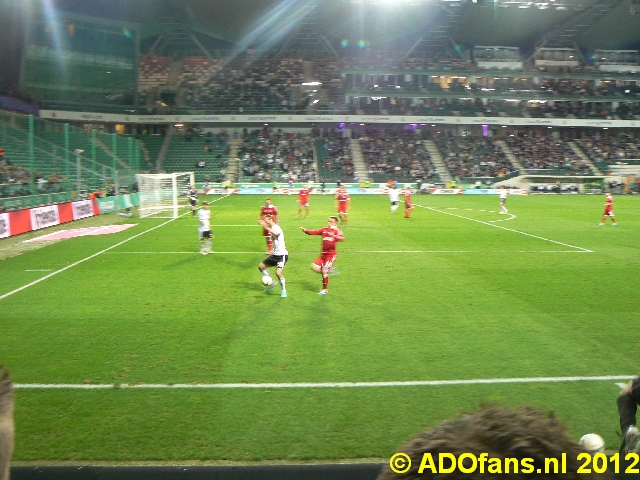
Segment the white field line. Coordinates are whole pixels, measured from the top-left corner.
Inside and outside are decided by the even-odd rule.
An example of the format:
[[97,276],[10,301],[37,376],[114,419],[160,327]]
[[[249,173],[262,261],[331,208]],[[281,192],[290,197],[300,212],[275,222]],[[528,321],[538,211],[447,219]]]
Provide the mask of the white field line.
[[515,216],[517,215],[511,214],[509,214],[509,218],[506,218],[498,220],[489,220],[489,223],[494,223],[508,221],[512,220],[518,217]]
[[[260,227],[261,229],[261,225],[257,224],[237,224],[233,225],[229,224],[212,224],[212,229],[214,229],[218,227]],[[180,225],[175,225],[181,227],[195,228],[197,226],[194,224],[188,225],[182,224],[178,224]]]
[[[473,211],[477,211],[491,213],[498,213],[500,212],[494,210],[476,209],[469,209],[471,208],[464,209],[460,209],[456,207],[444,207],[448,210],[458,210]],[[504,218],[497,220],[490,220],[487,222],[494,223],[508,221],[509,221],[514,219],[518,217],[514,214],[509,214],[509,218]],[[415,205],[424,208],[430,208],[419,205]],[[462,217],[465,218],[467,217]]]
[[87,390],[120,388],[137,389],[272,389],[295,388],[365,388],[423,386],[445,386],[491,384],[554,383],[567,382],[631,380],[635,375],[621,375],[619,376],[599,376],[551,377],[509,378],[456,380],[412,381],[364,382],[292,383],[227,383],[201,384],[197,383],[185,384],[143,384],[139,383],[131,384],[14,384],[14,389],[70,389]]
[[[65,271],[100,255],[120,246],[134,239],[174,221],[191,212],[189,211],[175,219],[171,219],[163,223],[126,239],[114,245],[94,254],[84,258],[69,265],[53,272],[14,290],[0,296],[0,301],[14,294],[26,289]],[[226,196],[215,200],[210,203],[226,198]]]
[[572,245],[553,240],[543,237],[512,229],[498,225],[494,223],[487,222],[459,215],[453,213],[447,212],[430,207],[414,204],[418,207],[430,210],[435,212],[460,218],[479,223],[493,227],[516,233],[560,245],[579,250],[586,253],[593,253],[593,251],[585,248]]

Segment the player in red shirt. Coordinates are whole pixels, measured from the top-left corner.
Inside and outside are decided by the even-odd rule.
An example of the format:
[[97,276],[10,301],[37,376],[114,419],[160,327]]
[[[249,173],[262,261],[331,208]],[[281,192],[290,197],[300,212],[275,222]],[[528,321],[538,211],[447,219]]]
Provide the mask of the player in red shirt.
[[298,196],[299,206],[298,213],[296,218],[299,218],[303,208],[305,209],[306,213],[306,217],[309,218],[309,198],[311,195],[311,190],[305,185],[299,192]]
[[[279,217],[277,207],[273,205],[270,197],[267,197],[265,201],[265,205],[261,207],[261,210],[259,216],[258,221],[262,221],[265,215],[271,215],[275,221],[276,224],[279,224]],[[266,241],[267,245],[267,250],[266,254],[271,255],[273,251],[273,244],[271,234],[269,231],[264,228],[262,234]]]
[[411,192],[409,188],[404,189],[405,209],[405,218],[410,218],[411,212],[414,209],[411,196]]
[[341,187],[336,194],[336,202],[335,202],[339,219],[343,225],[348,225],[348,210],[350,209],[351,203],[350,197],[348,193],[344,187]]
[[614,201],[612,196],[610,192],[606,192],[605,208],[601,222],[598,224],[601,226],[605,224],[606,217],[610,217],[612,222],[612,226],[617,226],[617,224],[613,210],[613,205]]
[[337,257],[336,243],[345,240],[342,231],[337,227],[339,219],[335,216],[330,216],[328,226],[317,230],[311,230],[301,227],[301,230],[308,235],[322,235],[322,251],[320,255],[311,265],[313,271],[322,275],[322,289],[317,295],[326,295],[328,291],[329,272],[333,270],[332,266]]

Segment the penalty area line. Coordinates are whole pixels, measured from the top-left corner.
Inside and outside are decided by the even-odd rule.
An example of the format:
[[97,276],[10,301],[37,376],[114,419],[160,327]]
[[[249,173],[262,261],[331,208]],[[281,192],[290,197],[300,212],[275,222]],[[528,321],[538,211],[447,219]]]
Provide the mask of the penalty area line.
[[543,237],[512,229],[492,223],[479,220],[436,209],[436,208],[419,205],[415,203],[415,206],[433,211],[439,213],[456,217],[479,223],[504,230],[545,241],[553,243],[575,249],[579,250],[585,253],[593,253],[593,251],[585,248],[572,245],[564,243]]
[[14,384],[14,389],[73,389],[79,390],[121,389],[280,389],[291,388],[295,389],[314,388],[368,388],[391,387],[430,386],[445,386],[468,385],[542,383],[580,382],[593,381],[631,380],[635,375],[620,375],[618,376],[586,376],[564,377],[539,377],[449,380],[417,381],[360,382],[286,383],[221,383],[207,384],[203,383],[177,384],[146,384],[142,383],[124,384]]
[[[118,243],[89,256],[75,262],[40,278],[36,280],[11,291],[0,296],[0,301],[8,297],[26,289],[65,271],[107,252],[145,234],[168,224],[190,213],[192,213],[189,211],[176,218],[173,218],[163,223],[132,236]],[[221,197],[211,202],[212,203],[227,197],[227,196]]]

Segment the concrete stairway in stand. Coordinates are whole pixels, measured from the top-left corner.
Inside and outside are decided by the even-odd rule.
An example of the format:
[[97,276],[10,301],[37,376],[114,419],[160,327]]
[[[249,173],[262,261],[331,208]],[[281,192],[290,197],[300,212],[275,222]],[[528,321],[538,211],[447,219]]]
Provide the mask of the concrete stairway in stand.
[[[96,145],[103,150],[112,158],[113,158],[113,150],[103,142],[100,138],[96,138]],[[120,155],[116,155],[117,163],[119,163],[121,167],[126,168],[131,168],[131,167]]]
[[310,82],[314,80],[314,67],[313,62],[309,61],[304,61],[303,64],[303,75],[305,82]]
[[506,141],[502,140],[496,140],[495,143],[499,145],[503,151],[508,160],[512,163],[512,165],[519,169],[520,173],[524,173],[525,171],[524,167],[513,153]]
[[240,160],[238,157],[238,152],[244,141],[240,138],[234,138],[229,141],[229,145],[230,149],[229,156],[228,166],[226,174],[226,180],[232,182],[236,182],[238,178],[239,164]]
[[427,140],[423,142],[430,156],[431,161],[437,170],[440,177],[443,182],[448,183],[452,181],[452,177],[435,143],[431,140]]
[[357,176],[359,182],[368,180],[368,172],[363,156],[362,151],[359,140],[355,139],[350,139],[350,146],[352,155],[352,159],[354,166],[354,176],[358,175]]
[[568,142],[570,146],[579,158],[587,164],[595,175],[603,175],[602,171],[593,163],[587,154],[583,152],[579,145],[572,141]]
[[181,73],[183,69],[183,62],[179,60],[172,62],[168,69],[168,73],[166,82],[166,86],[174,89],[178,87],[178,80]]

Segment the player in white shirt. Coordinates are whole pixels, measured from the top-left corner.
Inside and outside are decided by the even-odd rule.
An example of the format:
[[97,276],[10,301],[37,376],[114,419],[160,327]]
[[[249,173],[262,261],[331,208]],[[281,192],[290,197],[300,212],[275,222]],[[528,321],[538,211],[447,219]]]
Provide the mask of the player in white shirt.
[[392,186],[389,190],[390,208],[391,213],[395,213],[398,208],[399,202],[399,194],[398,190],[396,190],[395,186]]
[[211,214],[208,202],[203,202],[202,207],[198,212],[199,225],[198,229],[199,233],[200,249],[200,253],[204,255],[209,253],[213,253],[211,249],[213,237],[210,225],[210,216]]
[[509,213],[505,205],[508,193],[508,191],[503,184],[500,188],[500,205],[501,211],[498,213],[503,214]]
[[259,222],[266,231],[271,235],[273,244],[273,253],[259,264],[259,269],[265,277],[270,275],[266,267],[276,267],[276,275],[279,281],[273,281],[264,291],[269,292],[279,283],[282,289],[280,297],[287,297],[286,286],[285,279],[283,275],[283,270],[288,260],[288,252],[286,248],[284,234],[282,228],[275,222],[274,217],[270,214],[266,214]]

